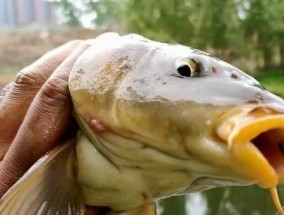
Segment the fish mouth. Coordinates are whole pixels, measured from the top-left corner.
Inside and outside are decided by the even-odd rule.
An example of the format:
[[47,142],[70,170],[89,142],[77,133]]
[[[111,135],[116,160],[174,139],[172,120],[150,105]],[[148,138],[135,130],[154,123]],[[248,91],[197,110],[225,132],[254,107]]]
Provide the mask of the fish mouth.
[[267,107],[253,107],[249,106],[247,107],[240,107],[226,113],[219,118],[216,130],[218,137],[225,141],[228,146],[229,150],[233,155],[247,176],[264,188],[272,188],[284,180],[284,114]]

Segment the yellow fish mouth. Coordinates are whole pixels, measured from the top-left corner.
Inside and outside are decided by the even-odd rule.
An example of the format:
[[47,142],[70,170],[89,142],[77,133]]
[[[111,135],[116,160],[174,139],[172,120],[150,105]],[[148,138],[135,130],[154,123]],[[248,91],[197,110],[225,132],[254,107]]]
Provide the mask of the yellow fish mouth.
[[216,127],[216,132],[218,137],[225,141],[233,155],[247,176],[253,181],[254,181],[264,188],[269,188],[275,205],[278,211],[284,214],[280,203],[276,189],[277,185],[284,180],[284,114],[276,111],[267,107],[245,106],[247,107],[240,107],[228,112],[221,116]]
[[258,182],[261,187],[268,188],[274,187],[284,179],[284,115],[266,107],[246,107],[236,109],[225,114],[218,120],[218,124],[216,128],[217,135],[228,144],[228,147],[235,157],[238,162],[248,171],[247,174],[254,180]]

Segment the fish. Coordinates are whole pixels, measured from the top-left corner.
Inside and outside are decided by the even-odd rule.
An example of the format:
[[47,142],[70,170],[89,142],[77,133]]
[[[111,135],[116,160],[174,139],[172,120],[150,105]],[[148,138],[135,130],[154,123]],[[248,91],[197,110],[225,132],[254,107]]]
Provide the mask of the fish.
[[284,180],[284,103],[283,99],[266,90],[259,82],[239,69],[202,51],[184,45],[157,42],[136,34],[121,35],[111,32],[100,35],[94,39],[91,46],[78,58],[70,74],[69,81],[69,88],[74,108],[74,115],[80,128],[75,139],[63,143],[43,156],[0,200],[0,215],[7,215],[30,214],[28,215],[84,214],[84,205],[108,208],[108,215],[156,215],[155,202],[163,198],[211,189],[216,187],[238,185],[244,186],[256,184],[262,188],[270,190],[275,206],[279,213],[284,214],[278,196],[276,187]]

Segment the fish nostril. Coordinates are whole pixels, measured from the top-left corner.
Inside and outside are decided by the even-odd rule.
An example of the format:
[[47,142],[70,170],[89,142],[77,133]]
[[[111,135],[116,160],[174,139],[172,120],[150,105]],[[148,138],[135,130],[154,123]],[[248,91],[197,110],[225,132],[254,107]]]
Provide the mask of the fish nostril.
[[263,96],[259,93],[256,94],[256,99],[260,101],[263,101]]

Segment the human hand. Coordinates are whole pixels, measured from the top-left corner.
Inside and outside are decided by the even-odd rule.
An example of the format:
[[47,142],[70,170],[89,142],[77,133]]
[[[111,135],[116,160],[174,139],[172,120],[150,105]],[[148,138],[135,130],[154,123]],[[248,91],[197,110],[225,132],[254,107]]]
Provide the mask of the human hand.
[[14,82],[5,87],[0,97],[0,195],[0,199],[4,194],[33,164],[50,149],[59,143],[64,132],[70,123],[72,106],[67,83],[69,74],[76,60],[85,49],[89,46],[86,42],[78,41],[72,41],[46,54],[34,63],[21,71]]

